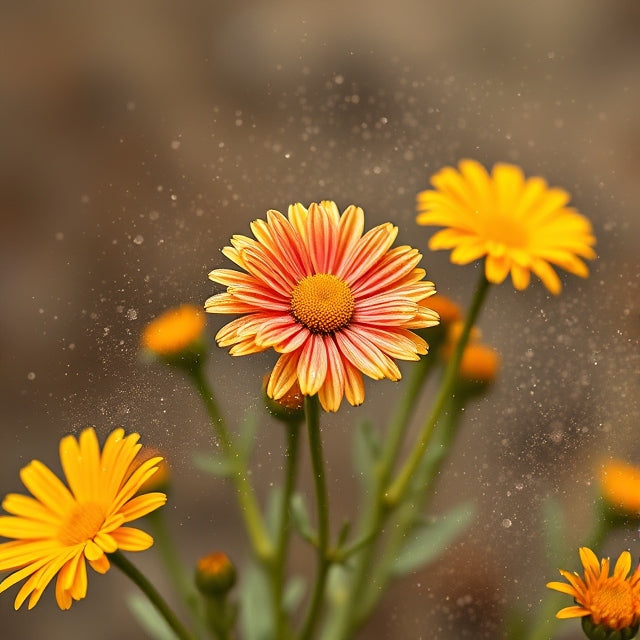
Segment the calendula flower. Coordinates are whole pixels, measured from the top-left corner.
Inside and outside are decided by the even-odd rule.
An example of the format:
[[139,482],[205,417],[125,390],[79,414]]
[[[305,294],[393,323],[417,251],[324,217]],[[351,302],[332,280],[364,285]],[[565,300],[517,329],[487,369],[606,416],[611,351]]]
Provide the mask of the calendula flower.
[[83,430],[78,440],[70,435],[60,441],[60,458],[68,487],[46,466],[35,459],[20,471],[21,480],[32,495],[8,494],[1,505],[12,516],[0,516],[0,535],[12,540],[0,544],[0,571],[15,571],[0,583],[0,592],[25,579],[13,605],[18,609],[28,597],[29,610],[36,605],[48,584],[57,576],[55,592],[60,609],[69,609],[73,601],[85,598],[87,590],[87,573],[85,559],[97,573],[104,573],[111,567],[107,555],[119,549],[127,551],[142,551],[154,544],[151,536],[141,530],[123,525],[161,507],[167,499],[163,493],[151,493],[136,495],[139,489],[155,472],[162,458],[153,457],[143,462],[132,471],[131,465],[140,447],[138,433],[125,436],[123,429],[116,429],[108,437],[101,452],[94,429]]
[[615,509],[636,516],[640,513],[640,468],[619,460],[611,460],[604,463],[600,470],[599,482],[602,496],[609,505]]
[[600,561],[591,549],[582,546],[579,551],[581,561],[584,568],[584,577],[561,569],[560,573],[569,583],[557,582],[548,582],[547,587],[572,596],[577,604],[562,609],[555,615],[559,618],[589,617],[582,626],[589,637],[607,637],[609,632],[624,631],[624,637],[630,638],[635,635],[640,617],[640,571],[636,570],[630,576],[631,556],[627,551],[622,552],[617,561],[611,576],[609,574],[610,561],[607,557]]
[[440,323],[444,326],[461,320],[461,313],[459,305],[449,298],[437,292],[429,301],[429,305],[431,309],[438,313],[440,319]]
[[202,335],[205,324],[205,316],[201,309],[189,304],[178,306],[167,310],[154,320],[147,324],[141,336],[141,342],[142,346],[157,355],[166,357],[180,354],[199,341]]
[[230,247],[224,247],[223,254],[247,272],[218,268],[209,274],[210,279],[227,287],[226,292],[210,297],[204,305],[210,313],[243,314],[219,330],[216,339],[221,347],[231,346],[231,355],[244,355],[272,348],[281,354],[269,379],[267,394],[274,399],[282,398],[297,380],[303,395],[317,395],[326,411],[337,411],[344,396],[354,406],[364,401],[363,373],[372,378],[398,380],[402,376],[394,359],[415,360],[427,353],[427,342],[410,330],[436,325],[439,317],[423,303],[434,291],[433,283],[423,280],[426,271],[417,267],[421,257],[418,251],[407,246],[392,247],[398,229],[388,222],[364,233],[364,212],[352,204],[341,214],[334,202],[325,201],[306,208],[300,204],[289,206],[288,218],[276,211],[268,211],[266,220],[256,220],[250,225],[256,240],[240,235],[233,236]]
[[491,175],[476,161],[467,159],[459,162],[458,170],[452,167],[443,168],[430,179],[434,189],[421,192],[417,195],[418,224],[446,227],[434,235],[429,242],[430,249],[453,249],[450,260],[456,264],[467,264],[485,256],[485,273],[487,280],[493,283],[502,283],[510,272],[515,289],[522,290],[529,286],[531,272],[538,276],[551,293],[558,294],[562,284],[551,264],[584,278],[589,274],[583,259],[593,259],[595,239],[590,222],[574,209],[567,206],[571,196],[562,189],[549,187],[542,177],[525,178],[520,167],[500,162],[494,166]]

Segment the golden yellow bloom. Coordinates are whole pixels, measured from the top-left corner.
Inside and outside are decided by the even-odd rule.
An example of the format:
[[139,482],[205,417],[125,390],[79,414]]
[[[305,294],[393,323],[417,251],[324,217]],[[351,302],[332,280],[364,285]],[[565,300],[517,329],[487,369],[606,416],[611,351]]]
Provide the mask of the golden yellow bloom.
[[638,515],[640,511],[640,468],[618,460],[612,460],[604,463],[601,467],[599,480],[601,492],[604,499],[613,507],[628,513]]
[[525,178],[521,169],[515,165],[500,163],[494,166],[491,175],[476,161],[467,159],[459,162],[458,170],[452,167],[443,168],[430,179],[434,189],[421,192],[417,195],[418,224],[446,227],[434,235],[429,242],[430,249],[453,249],[450,260],[455,264],[467,264],[485,256],[485,275],[491,283],[502,283],[510,272],[515,289],[522,290],[529,286],[531,272],[537,275],[552,294],[559,294],[561,283],[551,264],[585,278],[589,272],[582,259],[595,259],[594,245],[595,241],[590,222],[574,209],[566,206],[570,198],[567,192],[558,188],[550,188],[542,177]]
[[389,222],[364,233],[364,212],[351,204],[341,215],[334,202],[311,203],[308,209],[299,204],[290,206],[287,217],[276,211],[268,211],[266,221],[256,220],[250,226],[256,239],[235,235],[222,253],[246,272],[218,268],[209,274],[211,280],[227,287],[226,292],[210,297],[204,305],[209,313],[243,314],[219,330],[216,339],[221,347],[231,346],[230,355],[244,355],[272,348],[281,354],[269,379],[267,394],[278,401],[298,381],[302,395],[317,395],[325,411],[337,411],[344,396],[354,406],[364,401],[363,374],[375,379],[400,380],[401,373],[394,359],[415,360],[427,353],[427,343],[411,330],[437,325],[439,317],[424,303],[435,291],[433,283],[423,280],[426,271],[416,266],[422,257],[418,251],[407,246],[391,247],[399,230]]
[[0,571],[15,571],[0,583],[0,593],[25,578],[13,605],[18,609],[28,597],[29,610],[36,605],[46,587],[56,575],[56,599],[60,609],[69,609],[73,601],[85,598],[87,590],[87,573],[85,559],[98,573],[104,573],[111,567],[107,555],[119,549],[127,551],[142,551],[154,544],[151,536],[141,530],[123,525],[156,509],[165,503],[167,497],[161,493],[136,494],[141,486],[155,473],[161,458],[153,457],[142,463],[132,472],[130,467],[141,446],[135,433],[125,437],[123,429],[116,429],[108,437],[101,452],[94,429],[83,430],[78,440],[69,435],[60,441],[60,458],[68,487],[42,463],[35,460],[22,469],[20,475],[22,481],[33,497],[17,494],[8,494],[1,505],[11,516],[0,516],[0,535],[12,540],[0,544]]
[[178,354],[186,349],[194,343],[201,337],[205,324],[205,316],[202,310],[192,305],[185,304],[168,310],[146,325],[142,335],[141,342],[143,347],[161,356],[170,356]]
[[593,551],[583,546],[579,551],[581,561],[584,568],[584,579],[576,573],[560,570],[560,574],[569,582],[548,582],[547,587],[572,596],[576,602],[576,605],[561,609],[557,614],[558,619],[589,616],[594,625],[599,625],[611,630],[618,631],[637,625],[640,618],[640,571],[636,570],[628,577],[631,566],[631,554],[625,551],[620,555],[614,567],[613,574],[609,576],[610,559],[606,558],[599,561]]

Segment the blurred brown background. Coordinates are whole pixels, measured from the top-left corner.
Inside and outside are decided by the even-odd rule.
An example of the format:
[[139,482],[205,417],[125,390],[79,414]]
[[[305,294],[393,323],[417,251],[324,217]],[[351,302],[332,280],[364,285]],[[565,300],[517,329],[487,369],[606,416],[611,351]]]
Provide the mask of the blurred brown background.
[[[450,266],[446,254],[425,251],[431,231],[414,225],[414,197],[438,168],[470,155],[486,164],[507,160],[572,191],[574,205],[594,222],[600,254],[587,281],[565,276],[563,296],[552,299],[538,282],[521,294],[506,285],[493,290],[480,322],[484,338],[503,352],[503,373],[491,395],[471,406],[453,458],[444,470],[433,512],[444,510],[464,497],[479,504],[473,527],[434,566],[398,584],[362,638],[497,638],[510,606],[534,612],[554,572],[546,564],[539,507],[546,495],[556,494],[570,513],[572,546],[583,544],[593,493],[594,470],[600,457],[615,454],[638,463],[640,230],[640,10],[635,0],[451,1],[234,2],[3,2],[0,6],[0,297],[1,493],[22,490],[17,471],[35,456],[57,469],[57,443],[63,434],[94,424],[101,435],[120,425],[169,452],[176,482],[167,512],[187,563],[213,549],[225,549],[241,565],[245,549],[230,488],[193,470],[190,455],[212,443],[204,412],[183,379],[163,369],[140,366],[136,345],[143,325],[168,306],[185,301],[201,304],[214,290],[206,278],[209,269],[226,264],[219,249],[270,208],[285,211],[288,203],[328,198],[365,207],[369,227],[390,219],[400,227],[399,240],[425,249],[424,264],[439,290],[465,304],[476,280],[474,269]],[[123,603],[132,587],[114,569],[105,576],[90,575],[88,598],[62,614],[48,591],[34,611],[13,612],[14,589],[0,597],[2,639],[144,638]],[[384,382],[368,385],[365,405],[324,419],[336,527],[353,513],[356,488],[348,453],[353,421],[369,415],[380,422],[402,386]],[[258,407],[258,382],[274,361],[273,353],[234,360],[214,346],[209,373],[228,413]],[[258,434],[255,478],[261,488],[279,480],[282,432],[267,419]],[[637,533],[630,529],[609,547],[614,556],[624,547],[639,555]],[[166,589],[152,551],[134,558]],[[309,552],[301,545],[294,560],[299,572],[309,567]],[[225,318],[209,317],[210,340]],[[579,624],[564,623],[576,639]],[[577,569],[577,554],[565,566]]]

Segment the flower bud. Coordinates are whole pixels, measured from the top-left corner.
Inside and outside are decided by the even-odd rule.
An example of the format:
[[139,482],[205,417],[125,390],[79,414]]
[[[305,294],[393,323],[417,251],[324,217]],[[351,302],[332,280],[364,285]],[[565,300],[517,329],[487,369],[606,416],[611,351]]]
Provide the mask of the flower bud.
[[301,391],[297,379],[284,396],[276,400],[268,396],[266,392],[269,380],[270,374],[267,374],[263,379],[263,394],[266,406],[269,412],[277,419],[287,424],[297,424],[304,418],[304,396]]
[[196,586],[203,596],[217,598],[224,597],[231,589],[235,585],[236,575],[235,568],[227,555],[223,552],[213,552],[199,559],[196,566],[195,579]]
[[146,352],[168,363],[190,369],[199,366],[206,351],[203,338],[205,322],[205,315],[202,310],[192,305],[185,304],[178,307],[168,309],[154,320],[148,323],[144,329],[141,338],[141,345]]

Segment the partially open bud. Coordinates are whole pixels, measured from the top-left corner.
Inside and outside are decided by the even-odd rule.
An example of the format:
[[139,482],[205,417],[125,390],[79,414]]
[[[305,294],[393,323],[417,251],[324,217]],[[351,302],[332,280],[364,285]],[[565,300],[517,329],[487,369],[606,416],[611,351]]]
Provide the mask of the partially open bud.
[[131,464],[129,473],[133,473],[141,464],[154,457],[160,457],[162,458],[158,465],[155,473],[143,483],[139,490],[140,493],[154,492],[157,491],[167,493],[170,485],[170,470],[168,462],[161,451],[155,448],[143,446],[138,453]]
[[196,566],[195,579],[196,585],[201,594],[207,597],[221,598],[225,596],[235,584],[236,576],[235,568],[227,555],[223,552],[213,552],[199,559]]
[[267,409],[277,419],[287,424],[297,424],[304,418],[304,396],[301,391],[297,379],[292,386],[283,397],[276,400],[268,396],[266,391],[269,380],[270,374],[267,374],[263,379],[263,395]]
[[615,515],[626,517],[630,516],[637,517],[640,512],[640,468],[619,460],[608,460],[601,465],[599,476],[600,491],[605,503]]
[[206,350],[203,338],[203,333],[205,325],[205,316],[204,311],[192,305],[185,304],[178,307],[168,309],[154,320],[148,323],[144,329],[141,338],[141,345],[146,352],[171,364],[190,369],[200,365]]

